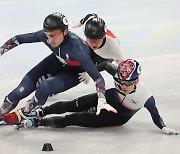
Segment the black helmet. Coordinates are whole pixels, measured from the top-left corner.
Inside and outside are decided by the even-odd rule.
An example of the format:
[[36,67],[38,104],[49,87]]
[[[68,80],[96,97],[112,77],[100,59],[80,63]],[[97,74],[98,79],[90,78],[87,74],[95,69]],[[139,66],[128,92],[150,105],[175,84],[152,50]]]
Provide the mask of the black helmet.
[[84,33],[87,38],[92,39],[100,39],[104,37],[106,33],[106,28],[105,23],[102,19],[98,17],[95,17],[91,19],[86,22],[85,25]]
[[68,22],[66,18],[63,14],[57,12],[52,14],[51,14],[46,17],[43,24],[44,31],[52,31],[57,30],[59,29],[63,31],[68,28]]

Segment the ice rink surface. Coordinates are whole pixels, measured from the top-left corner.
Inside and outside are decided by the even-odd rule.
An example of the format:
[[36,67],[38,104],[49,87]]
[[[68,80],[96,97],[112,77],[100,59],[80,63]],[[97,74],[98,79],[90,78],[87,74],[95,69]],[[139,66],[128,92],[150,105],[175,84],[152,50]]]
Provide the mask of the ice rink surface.
[[[71,20],[84,17],[88,13],[96,13],[106,21],[107,27],[113,31],[120,39],[122,52],[128,58],[133,58],[139,61],[142,66],[142,73],[140,80],[147,85],[154,95],[158,109],[167,127],[180,130],[180,47],[180,0],[125,0],[98,1],[92,0],[68,0],[64,1],[56,0],[51,1],[39,0],[0,0],[0,46],[10,38],[18,34],[37,31],[41,29],[44,18],[49,14],[57,11],[66,15],[69,21],[71,31],[75,32],[84,39],[82,28],[74,29],[73,30]],[[98,129],[74,127],[69,127],[61,129],[45,128],[41,128],[23,129],[16,132],[12,126],[6,126],[0,127],[0,154],[10,154],[14,153],[21,154],[40,154],[44,143],[50,142],[55,150],[49,153],[56,154],[120,154],[180,154],[180,136],[171,136],[163,134],[154,124],[147,110],[143,107],[126,125],[117,127],[99,128]],[[2,56],[0,59],[0,106],[5,96],[18,85],[24,75],[35,65],[51,52],[46,46],[40,43],[34,44],[25,44],[15,48]],[[92,80],[89,85],[85,85],[81,84],[73,88],[68,91],[48,99],[47,105],[53,103],[59,100],[69,100],[88,93],[95,92],[95,87]],[[107,73],[103,72],[102,74],[106,81],[107,88],[114,86],[112,78]],[[26,102],[31,96],[29,96],[20,102],[17,108],[24,106]]]

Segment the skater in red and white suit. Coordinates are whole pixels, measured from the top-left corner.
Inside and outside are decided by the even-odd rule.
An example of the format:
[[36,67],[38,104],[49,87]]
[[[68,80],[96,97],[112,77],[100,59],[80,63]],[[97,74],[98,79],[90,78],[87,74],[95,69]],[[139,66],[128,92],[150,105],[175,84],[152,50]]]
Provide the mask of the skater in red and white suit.
[[[95,65],[96,64],[97,65],[101,63],[102,62],[107,61],[112,62],[118,65],[118,64],[124,60],[124,58],[122,52],[120,48],[120,42],[118,38],[109,30],[108,30],[104,20],[98,17],[97,14],[91,13],[93,14],[87,14],[84,18],[76,20],[73,21],[74,28],[76,28],[82,26],[83,26],[84,32],[85,38],[86,36],[86,41],[90,48],[91,52],[91,58]],[[89,82],[90,78],[86,72],[84,72],[79,74],[80,76],[80,80],[87,84]]]

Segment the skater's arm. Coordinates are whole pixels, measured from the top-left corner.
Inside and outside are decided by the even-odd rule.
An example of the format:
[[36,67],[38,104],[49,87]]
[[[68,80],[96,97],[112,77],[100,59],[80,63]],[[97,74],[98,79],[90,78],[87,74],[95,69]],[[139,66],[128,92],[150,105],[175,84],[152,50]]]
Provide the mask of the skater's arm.
[[40,42],[43,35],[43,31],[41,31],[43,30],[32,33],[23,34],[17,35],[13,37],[4,43],[0,48],[0,56],[19,45],[25,43],[29,43]]
[[155,123],[155,125],[161,129],[164,134],[172,135],[173,134],[177,135],[180,134],[180,132],[177,131],[173,129],[166,127],[164,123],[162,118],[160,116],[157,108],[155,104],[155,100],[153,96],[151,96],[145,104],[145,106],[148,110],[150,113],[154,123]]
[[165,127],[165,125],[162,118],[161,117],[155,104],[155,100],[153,96],[151,96],[147,101],[144,106],[145,106],[150,113],[152,118],[155,125],[161,129],[164,127]]
[[115,75],[117,71],[117,67],[113,64],[107,61],[103,62],[98,65],[97,64],[97,69],[100,71],[106,70],[107,72],[113,76]]

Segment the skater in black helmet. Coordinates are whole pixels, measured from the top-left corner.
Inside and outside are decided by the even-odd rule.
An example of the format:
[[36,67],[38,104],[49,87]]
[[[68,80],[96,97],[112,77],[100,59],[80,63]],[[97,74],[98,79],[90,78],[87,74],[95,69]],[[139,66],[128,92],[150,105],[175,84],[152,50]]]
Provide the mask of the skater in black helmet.
[[[119,40],[107,27],[104,20],[101,18],[96,15],[98,14],[92,13],[91,14],[87,14],[84,18],[75,20],[73,22],[74,26],[72,27],[76,28],[82,26],[83,28],[84,34],[86,38],[86,42],[87,42],[90,48],[91,52],[91,57],[94,63],[97,65],[102,62],[105,61],[113,62],[114,63],[118,65],[118,64],[124,60],[120,47],[120,42]],[[90,78],[88,78],[88,74],[85,72],[81,73],[80,74],[80,78],[84,79],[84,83],[88,83]]]
[[[8,51],[21,44],[26,43],[42,42],[49,47],[52,53],[44,59],[27,73],[17,87],[5,97],[4,101],[0,110],[0,116],[8,113],[16,107],[20,100],[26,97],[34,91],[35,91],[35,94],[31,100],[27,104],[23,109],[22,113],[27,113],[33,108],[38,105],[43,105],[51,94],[56,94],[67,90],[79,84],[80,83],[78,74],[86,71],[91,77],[94,80],[96,87],[99,105],[102,109],[106,103],[105,96],[105,83],[103,78],[92,61],[90,57],[90,51],[88,45],[80,38],[75,34],[69,31],[68,30],[68,22],[66,18],[63,14],[57,12],[47,16],[43,23],[43,30],[37,31],[37,32],[18,35],[12,38],[5,43],[0,49],[0,55],[2,55]],[[116,110],[110,106],[106,106],[105,105],[106,109],[116,112]],[[42,78],[46,79],[41,82],[38,80]]]
[[[24,127],[36,127],[40,126],[49,127],[64,127],[73,125],[77,126],[88,127],[98,127],[115,126],[119,126],[124,124],[128,122],[133,116],[137,112],[144,106],[149,112],[155,125],[160,129],[161,129],[163,133],[171,135],[172,134],[180,134],[173,129],[166,127],[159,113],[155,103],[155,99],[149,90],[145,86],[144,84],[139,81],[139,76],[141,73],[141,68],[140,64],[136,61],[132,59],[128,59],[120,63],[118,67],[112,64],[107,62],[101,63],[98,67],[99,70],[103,70],[105,69],[113,76],[115,84],[115,88],[113,88],[106,90],[105,96],[108,104],[116,109],[118,113],[109,112],[106,110],[101,110],[101,114],[97,117],[96,114],[97,110],[99,110],[98,105],[98,98],[96,93],[83,96],[78,98],[71,101],[60,101],[56,103],[49,106],[43,107],[31,112],[31,116],[35,117],[24,121]],[[67,115],[45,118],[44,116],[52,114],[62,114],[66,112],[73,112]]]

